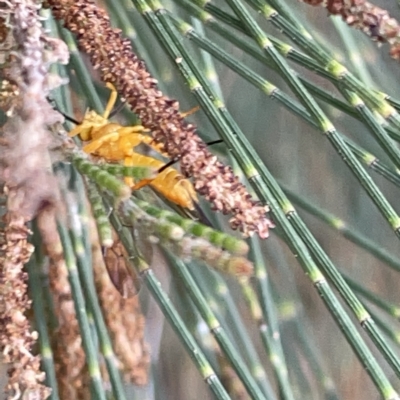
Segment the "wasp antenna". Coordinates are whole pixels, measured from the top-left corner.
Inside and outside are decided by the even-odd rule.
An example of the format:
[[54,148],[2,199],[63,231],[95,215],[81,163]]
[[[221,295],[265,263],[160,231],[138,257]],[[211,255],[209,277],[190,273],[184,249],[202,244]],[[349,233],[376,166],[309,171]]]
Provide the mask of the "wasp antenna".
[[57,109],[58,112],[63,115],[66,120],[73,123],[73,124],[77,125],[81,125],[81,122],[80,122],[69,116],[61,111]]
[[164,164],[161,168],[159,168],[157,172],[160,173],[164,171],[165,170],[170,167],[177,162],[178,162],[178,159],[172,159],[174,160],[170,160],[168,163]]
[[47,99],[52,105],[53,109],[54,109],[62,115],[66,120],[75,124],[75,125],[79,125],[82,123],[80,122],[79,122],[73,118],[61,111],[57,105],[56,101],[55,100],[51,98],[47,98]]
[[122,110],[126,103],[126,101],[122,101],[119,105],[112,110],[108,117],[110,119],[116,115]]
[[217,139],[219,140],[216,140],[209,142],[206,143],[208,147],[209,146],[216,144],[223,143],[223,140],[221,139]]
[[198,215],[199,222],[213,229],[215,229],[215,228],[203,211],[200,206],[196,201],[193,201],[193,204],[196,211]]
[[[172,160],[171,160],[160,168],[157,172],[160,173],[162,172],[180,160],[178,159],[174,159]],[[209,146],[216,144],[223,143],[223,140],[221,139],[217,139],[219,140],[216,140],[206,143],[208,147]]]

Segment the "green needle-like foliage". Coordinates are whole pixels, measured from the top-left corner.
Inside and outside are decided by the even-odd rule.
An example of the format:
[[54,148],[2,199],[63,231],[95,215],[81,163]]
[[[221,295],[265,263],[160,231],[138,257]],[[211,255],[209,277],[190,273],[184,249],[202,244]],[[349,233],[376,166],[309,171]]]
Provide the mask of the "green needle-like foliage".
[[[26,398],[31,393],[24,379],[25,358],[14,359],[14,335],[28,320],[24,338],[30,337],[24,354],[45,374],[36,373],[36,382],[52,389],[50,399],[278,399],[400,399],[400,327],[399,284],[400,92],[398,82],[399,65],[365,37],[317,8],[286,0],[107,0],[103,2],[48,0],[38,12],[34,0],[0,6],[1,54],[11,52],[11,58],[1,58],[0,103],[4,125],[0,140],[0,341],[10,371],[20,372],[10,378],[6,398]],[[44,85],[42,96],[47,107],[35,120],[26,104],[41,104],[37,97],[17,97],[31,85],[32,53],[24,52],[30,41],[19,41],[35,29],[24,31],[19,24],[18,7],[32,7],[49,38],[42,40]],[[263,206],[273,222],[268,238],[246,237],[230,228],[240,226],[241,210]],[[239,199],[237,181],[226,181],[231,170],[221,168],[216,181],[208,180],[210,165],[199,148],[208,150],[233,169],[250,194]],[[197,105],[201,110],[186,117],[187,138],[173,123],[178,105],[169,99],[178,99],[181,114]],[[138,154],[169,166],[160,190],[153,182],[166,170],[133,162]],[[31,313],[11,302],[27,281]],[[112,111],[108,107],[110,82],[119,91]],[[131,146],[133,120],[147,128],[133,131],[142,139]],[[83,146],[98,140],[98,148],[88,155]],[[131,86],[121,78],[125,72],[136,74]],[[93,32],[91,43],[83,43],[88,25]],[[69,58],[65,66],[53,62],[65,53]],[[112,41],[119,35],[125,38],[123,50]],[[143,63],[131,62],[129,45]],[[14,264],[25,264],[24,272],[10,268]],[[176,200],[180,190],[189,195],[185,200]],[[189,137],[194,131],[207,145]],[[108,22],[117,30],[107,36]],[[67,133],[78,127],[75,137],[70,139]],[[34,132],[46,132],[38,141]],[[220,193],[228,194],[218,204]],[[89,123],[92,130],[79,129]]]

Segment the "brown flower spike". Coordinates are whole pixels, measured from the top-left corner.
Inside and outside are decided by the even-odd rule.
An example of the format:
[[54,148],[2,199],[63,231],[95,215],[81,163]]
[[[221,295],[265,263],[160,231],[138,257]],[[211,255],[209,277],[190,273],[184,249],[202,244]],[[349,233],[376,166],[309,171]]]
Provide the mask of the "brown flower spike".
[[205,144],[198,136],[194,125],[186,123],[180,114],[178,102],[165,96],[157,87],[157,82],[147,71],[144,63],[133,53],[129,40],[122,37],[120,30],[112,29],[106,12],[98,7],[90,0],[49,0],[54,16],[63,21],[66,28],[76,35],[79,48],[88,55],[95,69],[99,70],[103,81],[112,83],[139,117],[143,125],[151,131],[155,140],[163,145],[165,150],[171,158],[180,160],[182,172],[188,177],[192,177],[197,191],[213,204],[215,209],[226,214],[230,213],[234,214],[230,221],[232,228],[241,230],[246,237],[256,232],[263,238],[267,238],[269,228],[274,225],[265,215],[268,208],[253,200],[245,187],[233,173],[232,169],[218,161],[216,157],[209,152]]
[[362,31],[376,41],[380,43],[389,43],[391,56],[395,59],[400,59],[400,26],[396,19],[392,18],[387,11],[371,3],[364,0],[301,0],[306,3],[315,6],[319,5],[325,7],[333,15],[340,15],[345,22],[350,26]]

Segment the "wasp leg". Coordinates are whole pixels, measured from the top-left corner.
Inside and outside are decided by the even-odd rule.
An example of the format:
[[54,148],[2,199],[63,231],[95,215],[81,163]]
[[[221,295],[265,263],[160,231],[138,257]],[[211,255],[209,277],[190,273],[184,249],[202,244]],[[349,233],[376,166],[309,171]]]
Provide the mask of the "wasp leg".
[[129,135],[126,135],[119,139],[118,143],[118,147],[120,151],[124,154],[125,157],[130,157],[132,156],[134,152],[134,148],[142,143],[141,136],[143,135],[139,134],[133,134]]
[[84,128],[83,129],[82,125],[79,125],[77,126],[68,133],[69,138],[70,137],[73,137],[80,134]]
[[[143,132],[149,132],[149,130],[145,128],[141,125],[134,125],[136,126],[126,127],[121,127],[119,130],[120,135],[123,136],[131,134],[135,134],[140,135],[142,131]],[[143,136],[145,136],[144,134]]]
[[106,85],[106,87],[110,89],[111,91],[110,97],[106,106],[105,110],[103,114],[103,118],[108,119],[109,115],[114,107],[115,104],[118,96],[118,93],[115,87],[111,83],[107,82]]
[[[125,177],[124,180],[126,184],[127,185],[132,188],[135,186],[133,178],[129,177]],[[132,159],[132,157],[125,157],[124,160],[124,165],[127,166],[133,166],[135,165]]]
[[185,118],[190,115],[194,114],[196,112],[200,109],[200,106],[196,106],[191,109],[185,112],[182,112],[181,115],[184,119]]
[[133,155],[133,149],[143,143],[149,146],[154,150],[167,158],[168,156],[166,153],[162,151],[162,144],[156,144],[151,136],[145,135],[138,132],[144,132],[149,131],[143,127],[139,125],[132,127],[126,127],[118,129],[118,132],[120,136],[119,149],[126,155]]
[[151,185],[155,178],[147,178],[142,180],[136,184],[132,186],[132,191],[138,190],[148,185]]
[[[130,163],[131,161],[132,165],[141,166],[153,167],[158,169],[159,167],[163,165],[163,162],[158,160],[151,157],[145,156],[141,154],[135,153],[134,152],[130,158]],[[140,180],[139,182],[133,185],[132,186],[132,190],[138,190],[147,185],[152,184],[153,180],[158,178],[158,176],[154,178],[149,178]]]
[[99,138],[92,141],[83,147],[83,151],[89,154],[93,153],[97,150],[103,145],[108,142],[114,142],[118,140],[119,138],[119,134],[117,130],[116,132],[112,132],[103,136],[99,137]]
[[144,128],[140,126],[130,127],[122,128],[118,130],[120,137],[118,144],[119,149],[123,152],[125,156],[132,156],[135,147],[140,145],[142,143],[147,143],[148,140],[146,135],[141,134],[139,128]]

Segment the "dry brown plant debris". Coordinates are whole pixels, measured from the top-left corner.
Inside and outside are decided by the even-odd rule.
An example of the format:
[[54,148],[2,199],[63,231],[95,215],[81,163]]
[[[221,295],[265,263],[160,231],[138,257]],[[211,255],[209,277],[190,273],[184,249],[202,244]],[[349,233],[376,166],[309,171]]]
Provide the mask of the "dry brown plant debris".
[[41,384],[46,376],[40,370],[40,357],[33,355],[31,351],[37,339],[37,332],[31,332],[29,321],[25,315],[31,304],[27,294],[27,276],[23,269],[24,265],[28,262],[33,252],[33,246],[26,241],[30,232],[26,225],[23,217],[8,213],[4,219],[6,225],[4,233],[4,243],[1,248],[0,267],[0,347],[2,354],[0,361],[8,365],[8,381],[6,389],[7,399],[31,398],[46,399],[50,393],[50,389]]
[[[5,235],[0,264],[0,347],[3,357],[2,362],[8,363],[9,380],[7,387],[7,395],[9,399],[28,398],[43,399],[48,397],[50,390],[43,385],[44,373],[40,371],[40,359],[32,354],[32,348],[37,338],[37,332],[30,332],[30,323],[25,315],[31,304],[27,296],[26,274],[22,268],[33,252],[33,248],[27,241],[30,232],[26,223],[42,213],[54,209],[57,198],[56,185],[51,170],[51,164],[48,149],[51,139],[48,127],[59,119],[58,114],[51,109],[46,99],[49,90],[61,82],[48,74],[49,65],[55,62],[67,62],[69,55],[65,44],[45,36],[38,15],[39,6],[36,0],[14,0],[12,1],[0,1],[0,18],[7,23],[12,36],[12,56],[7,59],[8,64],[7,77],[11,85],[12,108],[9,112],[9,119],[4,126],[0,150],[0,182],[6,186],[7,199],[5,221]],[[45,230],[45,237],[53,234]],[[48,225],[43,223],[42,227],[48,230]]]
[[143,125],[151,131],[155,140],[163,145],[165,150],[171,158],[180,160],[182,172],[188,177],[192,177],[197,191],[213,204],[215,209],[226,214],[234,214],[230,221],[232,229],[239,229],[246,237],[256,232],[263,238],[267,238],[269,228],[274,225],[265,215],[268,208],[253,200],[245,187],[233,173],[231,168],[222,164],[217,158],[209,152],[206,145],[197,135],[195,126],[186,122],[180,114],[178,102],[165,96],[157,87],[157,80],[150,75],[142,61],[133,53],[129,40],[122,37],[120,30],[111,28],[108,15],[91,0],[50,0],[49,3],[56,18],[63,21],[66,28],[76,35],[79,48],[88,55],[94,68],[98,70],[104,82],[111,82],[139,117]]
[[59,395],[61,399],[90,399],[90,379],[86,363],[86,359],[82,344],[79,325],[76,316],[75,307],[68,278],[68,272],[63,255],[63,248],[58,235],[53,238],[53,242],[51,246],[53,252],[49,254],[51,262],[49,268],[49,282],[52,295],[54,312],[58,324],[52,332],[52,346],[54,357],[56,376]]
[[396,19],[392,18],[387,11],[365,0],[352,0],[348,1],[342,0],[301,0],[306,3],[315,6],[321,6],[327,8],[330,14],[335,15],[340,15],[344,21],[350,26],[360,30],[370,37],[375,41],[379,43],[383,43],[387,42],[390,46],[390,54],[395,59],[400,59],[400,26]]

